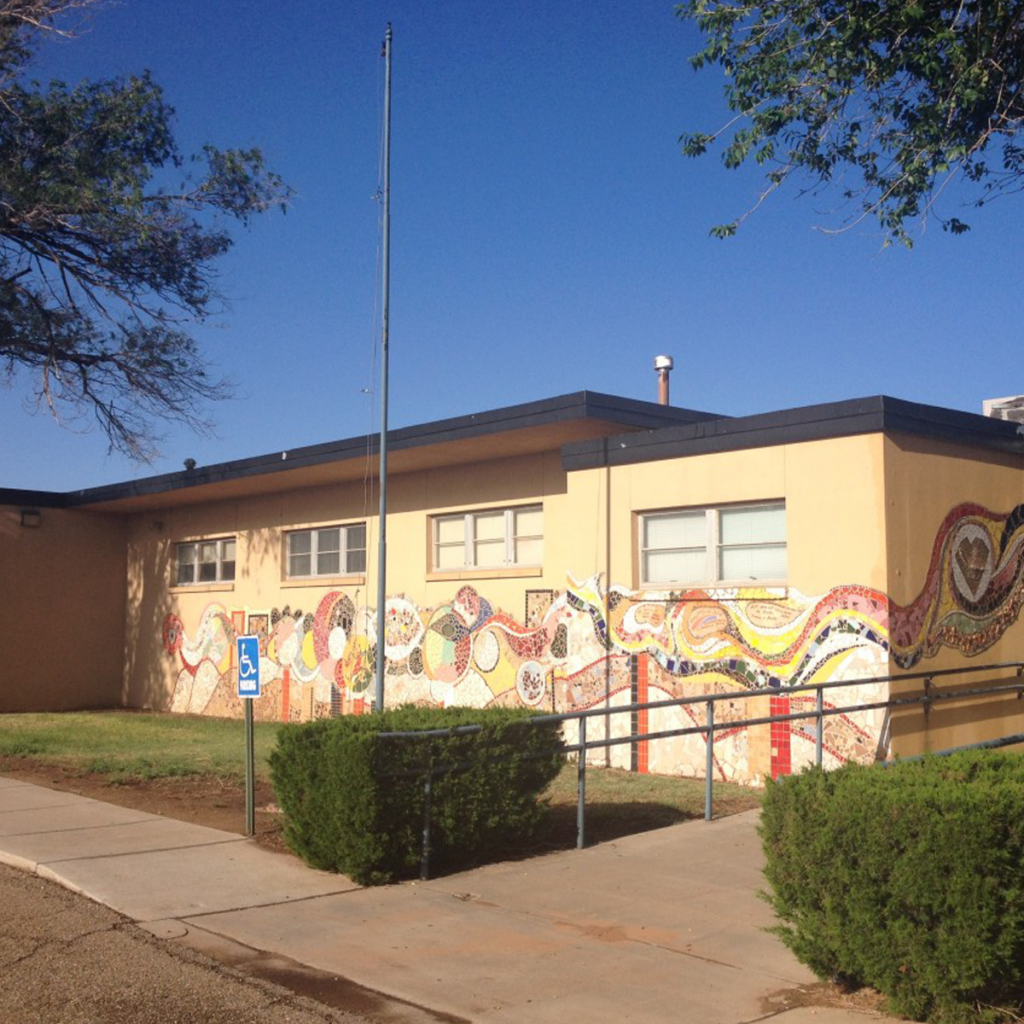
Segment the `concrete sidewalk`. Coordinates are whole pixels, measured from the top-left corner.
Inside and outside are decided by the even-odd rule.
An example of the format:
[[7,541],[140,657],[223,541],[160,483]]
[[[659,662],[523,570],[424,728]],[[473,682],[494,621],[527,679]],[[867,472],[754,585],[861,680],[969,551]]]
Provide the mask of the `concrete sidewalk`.
[[757,897],[762,861],[754,811],[714,822],[679,825],[591,848],[480,869],[428,882],[362,889],[342,876],[319,872],[234,835],[0,777],[0,862],[31,871],[115,909],[153,932],[254,972],[310,968],[388,997],[375,1019],[414,1024],[426,1021],[503,1021],[532,1024],[579,1019],[600,1022],[739,1024],[771,1016],[782,1024],[855,1024],[884,1017],[813,1006],[786,1010],[778,994],[816,980],[764,927],[772,923],[771,912]]

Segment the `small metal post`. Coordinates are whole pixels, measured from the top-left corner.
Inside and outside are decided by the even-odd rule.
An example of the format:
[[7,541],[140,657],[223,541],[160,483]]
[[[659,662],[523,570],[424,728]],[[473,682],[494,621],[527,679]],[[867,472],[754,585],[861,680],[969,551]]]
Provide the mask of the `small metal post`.
[[420,878],[425,881],[429,879],[430,837],[431,815],[432,775],[429,771],[425,778],[424,791],[424,818]]
[[577,849],[583,849],[585,845],[585,799],[586,777],[586,766],[587,718],[582,716],[579,720],[579,741],[581,748],[578,755],[577,778],[578,801],[577,806]]
[[253,836],[255,832],[255,799],[253,698],[243,698],[244,704],[245,727],[246,767],[246,836]]
[[817,687],[817,729],[815,754],[817,767],[821,767],[823,762],[823,737],[824,717],[823,712],[824,708],[823,687]]
[[713,772],[713,745],[714,723],[714,701],[708,701],[706,714],[707,730],[705,808],[705,821],[711,821],[713,817],[713,799],[712,794]]

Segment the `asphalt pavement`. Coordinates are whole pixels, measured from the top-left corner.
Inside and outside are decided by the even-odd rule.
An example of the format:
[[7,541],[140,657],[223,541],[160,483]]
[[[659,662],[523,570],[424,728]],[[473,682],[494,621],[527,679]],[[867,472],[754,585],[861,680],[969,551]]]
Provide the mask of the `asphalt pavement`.
[[[271,983],[335,1009],[387,1024],[470,1021],[551,1024],[575,1019],[642,1024],[742,1024],[770,1017],[779,1024],[861,1024],[888,1019],[856,1010],[802,1005],[787,1009],[815,979],[766,928],[773,923],[770,909],[758,898],[763,860],[756,832],[757,812],[677,825],[585,849],[486,867],[426,882],[363,889],[343,876],[311,870],[294,858],[266,851],[243,837],[0,777],[0,861],[84,895],[175,948],[210,958],[258,985]],[[73,962],[81,951],[71,944],[65,956]]]

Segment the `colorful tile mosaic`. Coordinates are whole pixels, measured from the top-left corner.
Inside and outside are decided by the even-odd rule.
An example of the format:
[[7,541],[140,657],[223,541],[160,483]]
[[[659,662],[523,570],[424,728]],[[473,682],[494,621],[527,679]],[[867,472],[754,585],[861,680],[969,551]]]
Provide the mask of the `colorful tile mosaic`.
[[[608,707],[664,698],[790,686],[887,674],[889,656],[904,669],[948,646],[970,657],[988,648],[1016,621],[1024,598],[1024,505],[1003,516],[972,505],[960,505],[947,516],[937,536],[924,588],[914,601],[902,607],[871,588],[846,584],[813,599],[788,588],[729,588],[635,592],[619,586],[604,587],[601,577],[569,582],[565,591],[527,590],[524,622],[519,623],[467,585],[447,604],[423,610],[401,595],[387,599],[384,640],[388,704],[529,706],[553,711]],[[260,716],[290,721],[364,712],[371,697],[378,643],[375,614],[338,590],[324,594],[313,613],[285,608],[247,613],[212,604],[204,610],[191,638],[176,615],[163,622],[163,648],[179,662],[171,709],[213,714],[240,714],[232,677],[233,640],[243,626],[259,637],[264,688]],[[716,776],[750,783],[792,772],[813,759],[817,736],[814,718],[761,727],[765,736],[741,726],[716,733],[713,752]],[[593,753],[592,760],[647,771],[703,775],[706,739],[699,735],[632,743]],[[873,760],[887,751],[887,720],[882,710],[827,717],[822,743],[826,765]],[[644,734],[704,724],[704,703],[591,720],[589,736]],[[814,710],[814,694],[779,694],[775,697],[718,702],[716,722]],[[841,691],[840,706],[884,699],[886,685],[868,683]]]

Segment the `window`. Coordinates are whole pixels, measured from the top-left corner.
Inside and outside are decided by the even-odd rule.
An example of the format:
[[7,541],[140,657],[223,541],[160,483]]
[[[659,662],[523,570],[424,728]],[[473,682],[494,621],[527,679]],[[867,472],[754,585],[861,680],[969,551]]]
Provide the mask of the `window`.
[[349,525],[290,532],[286,534],[286,576],[290,579],[312,579],[366,573],[366,524]]
[[176,544],[176,562],[175,585],[184,586],[233,582],[235,578],[236,538],[224,538],[220,539]]
[[448,516],[438,516],[433,519],[433,570],[438,571],[456,571],[481,568],[502,568],[541,565],[543,550],[542,506],[534,505],[507,509],[493,509]]
[[641,584],[691,584],[765,582],[782,582],[787,573],[785,505],[780,502],[649,513],[641,517]]

